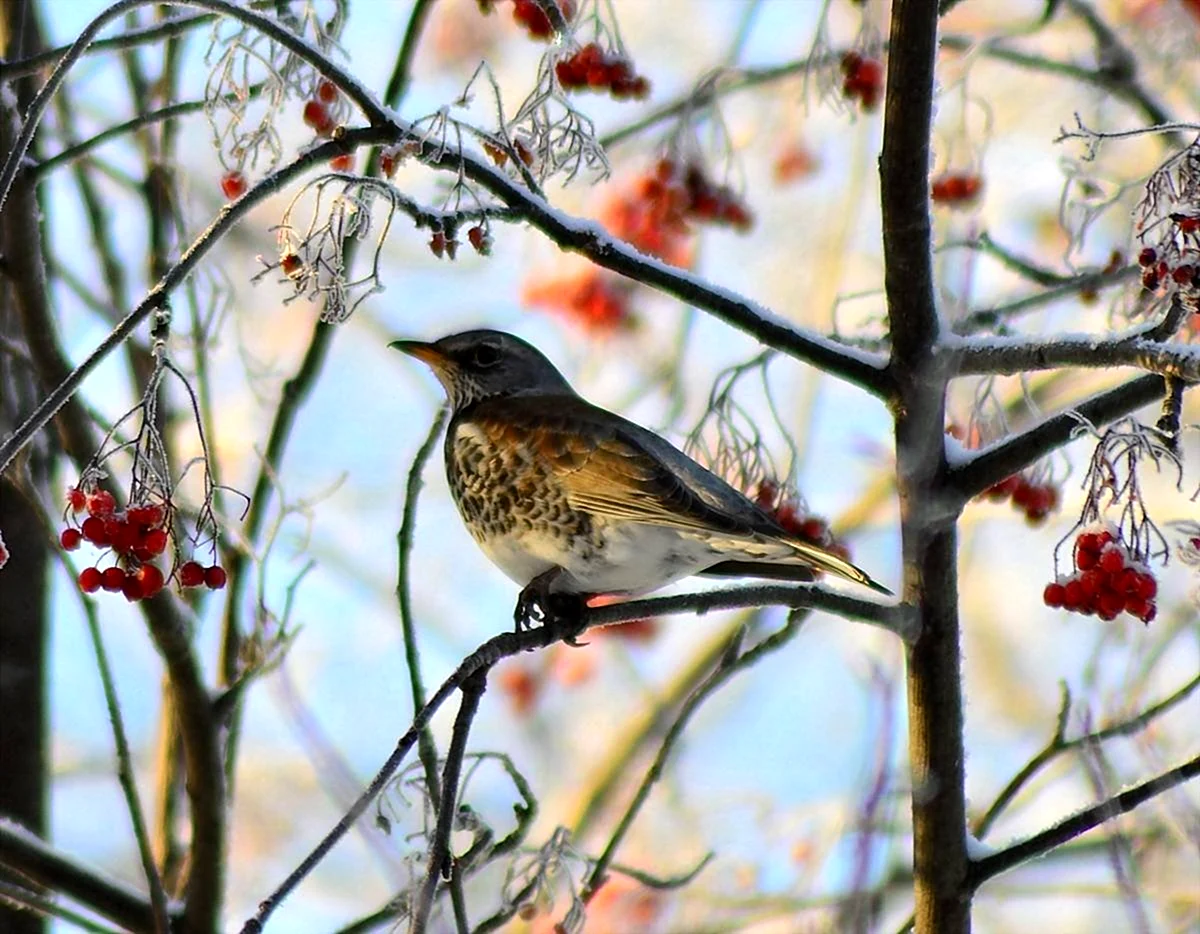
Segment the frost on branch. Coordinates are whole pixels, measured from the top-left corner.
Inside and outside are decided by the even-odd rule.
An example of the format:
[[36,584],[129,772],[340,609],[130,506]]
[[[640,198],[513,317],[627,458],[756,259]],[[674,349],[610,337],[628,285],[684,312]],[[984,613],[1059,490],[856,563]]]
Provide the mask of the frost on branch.
[[[383,179],[342,173],[327,173],[303,186],[292,199],[275,229],[279,245],[278,260],[261,259],[265,268],[253,278],[257,281],[278,269],[294,289],[286,302],[305,297],[321,304],[320,320],[337,324],[349,318],[364,299],[385,289],[380,272],[382,251],[398,211],[408,215],[419,225],[433,230],[429,247],[439,258],[456,256],[458,228],[469,225],[466,238],[478,254],[487,255],[492,245],[491,220],[508,214],[491,200],[484,201],[460,173],[441,197],[442,209],[423,206]],[[358,278],[351,278],[346,261],[346,246],[354,241],[373,243],[370,268]],[[393,175],[399,162],[428,143],[428,139],[391,146],[381,154],[381,172]]]
[[1141,244],[1137,262],[1142,269],[1142,286],[1145,291],[1165,298],[1176,292],[1189,313],[1186,322],[1191,334],[1197,333],[1200,320],[1200,143],[1193,143],[1163,163],[1147,181],[1144,194],[1135,211],[1137,237]]
[[[231,17],[218,17],[214,23],[205,60],[210,69],[205,89],[205,110],[219,157],[228,173],[245,173],[248,167],[257,167],[260,157],[266,160],[264,171],[272,171],[283,155],[276,122],[288,100],[322,101],[322,77],[307,63],[270,36]],[[280,27],[306,40],[328,55],[335,50],[345,21],[346,7],[344,0],[309,0],[272,6]],[[338,106],[336,101],[323,101],[322,107]]]

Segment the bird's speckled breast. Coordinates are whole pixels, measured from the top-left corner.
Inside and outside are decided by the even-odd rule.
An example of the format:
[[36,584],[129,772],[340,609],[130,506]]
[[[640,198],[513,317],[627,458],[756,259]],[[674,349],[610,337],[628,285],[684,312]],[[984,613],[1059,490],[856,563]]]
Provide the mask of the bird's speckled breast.
[[595,531],[588,515],[572,509],[550,466],[540,459],[531,447],[512,437],[494,439],[480,426],[466,419],[452,421],[445,443],[445,456],[449,485],[457,507],[473,537],[483,546],[494,539],[535,533],[556,540],[564,551],[577,550],[584,542],[596,546]]

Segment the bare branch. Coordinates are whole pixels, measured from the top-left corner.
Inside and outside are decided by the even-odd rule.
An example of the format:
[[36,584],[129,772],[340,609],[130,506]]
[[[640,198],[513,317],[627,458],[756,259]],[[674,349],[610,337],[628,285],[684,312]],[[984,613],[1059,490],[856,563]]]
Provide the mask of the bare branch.
[[973,892],[986,881],[1023,863],[1041,856],[1187,781],[1200,775],[1200,755],[1158,776],[1061,821],[1043,831],[980,859],[971,861],[968,875],[964,882],[964,892]]

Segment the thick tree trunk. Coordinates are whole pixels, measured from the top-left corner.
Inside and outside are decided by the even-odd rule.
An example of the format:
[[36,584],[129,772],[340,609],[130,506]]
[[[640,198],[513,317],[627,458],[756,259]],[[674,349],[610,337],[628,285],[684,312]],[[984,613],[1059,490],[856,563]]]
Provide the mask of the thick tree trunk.
[[[0,815],[13,819],[44,838],[48,830],[48,716],[47,701],[48,569],[49,557],[46,534],[34,502],[46,492],[50,460],[48,442],[34,444],[0,481],[0,532],[12,557],[0,573]],[[40,381],[30,362],[14,353],[0,352],[0,438],[12,431],[41,397]],[[0,49],[5,57],[27,55],[42,46],[33,0],[13,0],[0,6]],[[27,345],[17,310],[20,289],[14,284],[18,270],[4,269],[0,284],[0,334],[16,349]],[[37,210],[33,197],[14,199],[0,220],[0,247],[6,260],[11,256],[10,243],[28,227],[17,214],[23,210]],[[0,930],[13,934],[44,934],[46,921],[37,915],[0,905]],[[17,93],[22,112],[35,90],[30,80],[18,82]],[[21,885],[22,880],[0,874],[0,880]],[[7,130],[15,114],[0,114]],[[10,134],[0,130],[0,140]]]

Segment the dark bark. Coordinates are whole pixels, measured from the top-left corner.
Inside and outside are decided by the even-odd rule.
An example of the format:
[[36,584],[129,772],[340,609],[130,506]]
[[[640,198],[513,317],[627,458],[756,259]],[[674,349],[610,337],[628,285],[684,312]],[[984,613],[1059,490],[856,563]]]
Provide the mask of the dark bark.
[[[0,532],[12,557],[0,573],[0,815],[14,819],[37,835],[45,838],[48,828],[48,721],[46,665],[49,555],[43,525],[33,498],[44,494],[49,479],[50,444],[42,439],[0,481]],[[24,271],[11,267],[13,239],[23,236],[37,216],[36,200],[27,192],[13,198],[0,224],[4,261],[0,290],[0,334],[18,348],[27,345],[17,305],[30,297],[23,290],[38,287],[40,276],[22,279]],[[30,363],[14,354],[0,353],[0,436],[8,433],[32,410],[41,394],[39,378]],[[43,46],[32,0],[17,0],[0,6],[0,46],[5,56],[37,53]],[[11,934],[43,934],[47,922],[37,915],[0,905],[0,929]],[[17,97],[22,109],[33,95],[30,78],[17,82]],[[15,114],[3,113],[0,140],[6,139]],[[23,884],[22,879],[4,872],[0,879]]]

